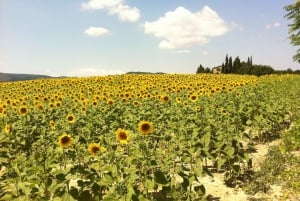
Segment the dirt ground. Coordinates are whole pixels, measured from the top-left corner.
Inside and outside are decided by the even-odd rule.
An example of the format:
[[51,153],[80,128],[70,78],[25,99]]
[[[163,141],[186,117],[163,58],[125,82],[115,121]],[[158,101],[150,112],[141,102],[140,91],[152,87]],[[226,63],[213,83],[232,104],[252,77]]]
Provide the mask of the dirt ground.
[[[208,200],[215,201],[247,201],[250,197],[259,199],[274,201],[278,201],[283,194],[281,186],[277,186],[275,185],[271,186],[271,190],[266,194],[262,193],[258,193],[255,195],[248,195],[240,188],[233,188],[227,187],[224,183],[224,174],[214,174],[214,177],[206,176],[201,179],[202,184],[204,184],[208,196]],[[277,140],[267,144],[260,144],[255,146],[256,152],[251,155],[253,161],[253,165],[254,171],[258,171],[260,169],[260,165],[264,160],[268,152],[269,147],[272,146],[279,145],[280,141],[281,140]]]

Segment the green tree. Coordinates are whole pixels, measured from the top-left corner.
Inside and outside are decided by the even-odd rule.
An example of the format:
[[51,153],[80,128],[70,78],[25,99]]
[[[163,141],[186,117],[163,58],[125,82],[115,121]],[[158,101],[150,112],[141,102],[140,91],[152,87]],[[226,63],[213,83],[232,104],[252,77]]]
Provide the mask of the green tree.
[[200,63],[200,65],[197,69],[196,73],[198,74],[199,73],[205,73],[205,69]]
[[238,56],[234,59],[232,73],[237,73],[239,69],[241,66],[241,62],[239,57]]
[[[287,13],[285,16],[287,19],[292,21],[292,22],[289,26],[290,43],[294,46],[299,46],[300,44],[300,0],[295,0],[297,1],[293,4],[288,5],[284,7]],[[300,48],[298,49],[297,49],[296,53],[293,57],[294,61],[296,61],[300,63]]]
[[230,55],[228,62],[228,73],[233,73],[233,67],[232,58]]

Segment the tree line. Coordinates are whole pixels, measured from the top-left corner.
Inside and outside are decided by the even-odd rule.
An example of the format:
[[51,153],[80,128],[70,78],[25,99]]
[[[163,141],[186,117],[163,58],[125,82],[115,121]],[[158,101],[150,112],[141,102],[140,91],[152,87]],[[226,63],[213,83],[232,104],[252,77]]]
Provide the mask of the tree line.
[[227,54],[224,61],[221,66],[215,67],[211,69],[208,67],[204,67],[201,63],[197,69],[196,73],[213,73],[234,74],[243,74],[254,75],[259,76],[269,74],[288,74],[286,73],[293,74],[300,74],[300,70],[297,70],[293,71],[292,69],[282,70],[274,70],[271,66],[267,65],[265,65],[253,64],[252,57],[252,56],[247,58],[247,61],[241,61],[239,57],[240,56],[236,56],[233,60],[232,57]]

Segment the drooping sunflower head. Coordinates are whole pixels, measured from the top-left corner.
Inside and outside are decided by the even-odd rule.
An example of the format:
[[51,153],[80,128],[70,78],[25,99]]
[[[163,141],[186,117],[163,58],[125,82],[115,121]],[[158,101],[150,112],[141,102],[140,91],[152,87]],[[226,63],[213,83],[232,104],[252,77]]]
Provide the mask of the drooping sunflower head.
[[8,124],[6,124],[4,128],[4,132],[7,134],[10,133],[11,129],[11,126]]
[[51,128],[51,129],[55,130],[55,123],[52,119],[49,123],[49,124]]
[[66,134],[61,135],[58,139],[58,143],[61,147],[66,148],[70,145],[71,145],[73,140],[70,135]]
[[19,113],[22,115],[26,115],[28,112],[28,108],[25,106],[21,106],[19,109]]
[[119,128],[116,132],[116,137],[119,142],[123,144],[127,144],[129,140],[129,131],[128,131],[124,129]]
[[72,123],[76,122],[75,121],[75,116],[72,114],[68,114],[66,118],[67,122]]
[[6,110],[1,104],[0,107],[0,116],[5,116]]
[[141,121],[138,125],[138,129],[141,134],[146,135],[147,135],[153,132],[153,124],[151,122],[147,121]]
[[100,152],[103,152],[104,150],[104,148],[98,144],[96,143],[91,143],[90,145],[89,143],[88,150],[90,153],[90,154],[95,155]]

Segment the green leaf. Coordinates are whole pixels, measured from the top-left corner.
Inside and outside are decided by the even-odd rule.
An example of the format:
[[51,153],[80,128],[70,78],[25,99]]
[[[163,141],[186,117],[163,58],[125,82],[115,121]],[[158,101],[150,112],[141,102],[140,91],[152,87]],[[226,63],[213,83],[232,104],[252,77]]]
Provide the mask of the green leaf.
[[115,192],[110,192],[104,197],[103,201],[119,201],[119,197],[117,193]]
[[100,179],[100,181],[96,183],[101,186],[106,186],[112,184],[114,181],[112,177],[110,175],[106,174]]
[[152,191],[154,189],[154,185],[155,185],[154,181],[147,179],[146,178],[145,186],[148,190]]
[[226,159],[221,158],[217,160],[217,170],[219,171],[224,164],[225,164],[226,160]]
[[164,185],[168,183],[168,181],[162,171],[158,170],[154,172],[154,178],[155,182],[156,182],[160,184]]
[[61,198],[62,200],[67,201],[75,201],[75,199],[67,192],[65,192]]
[[239,174],[241,169],[239,165],[233,165],[233,169],[236,174]]
[[202,196],[205,195],[206,191],[205,186],[203,185],[198,185],[200,186],[195,186],[194,189],[196,193],[197,191],[197,194]]
[[187,191],[189,184],[189,180],[187,176],[182,172],[181,172],[178,174],[182,177],[183,181],[181,184],[184,190]]

